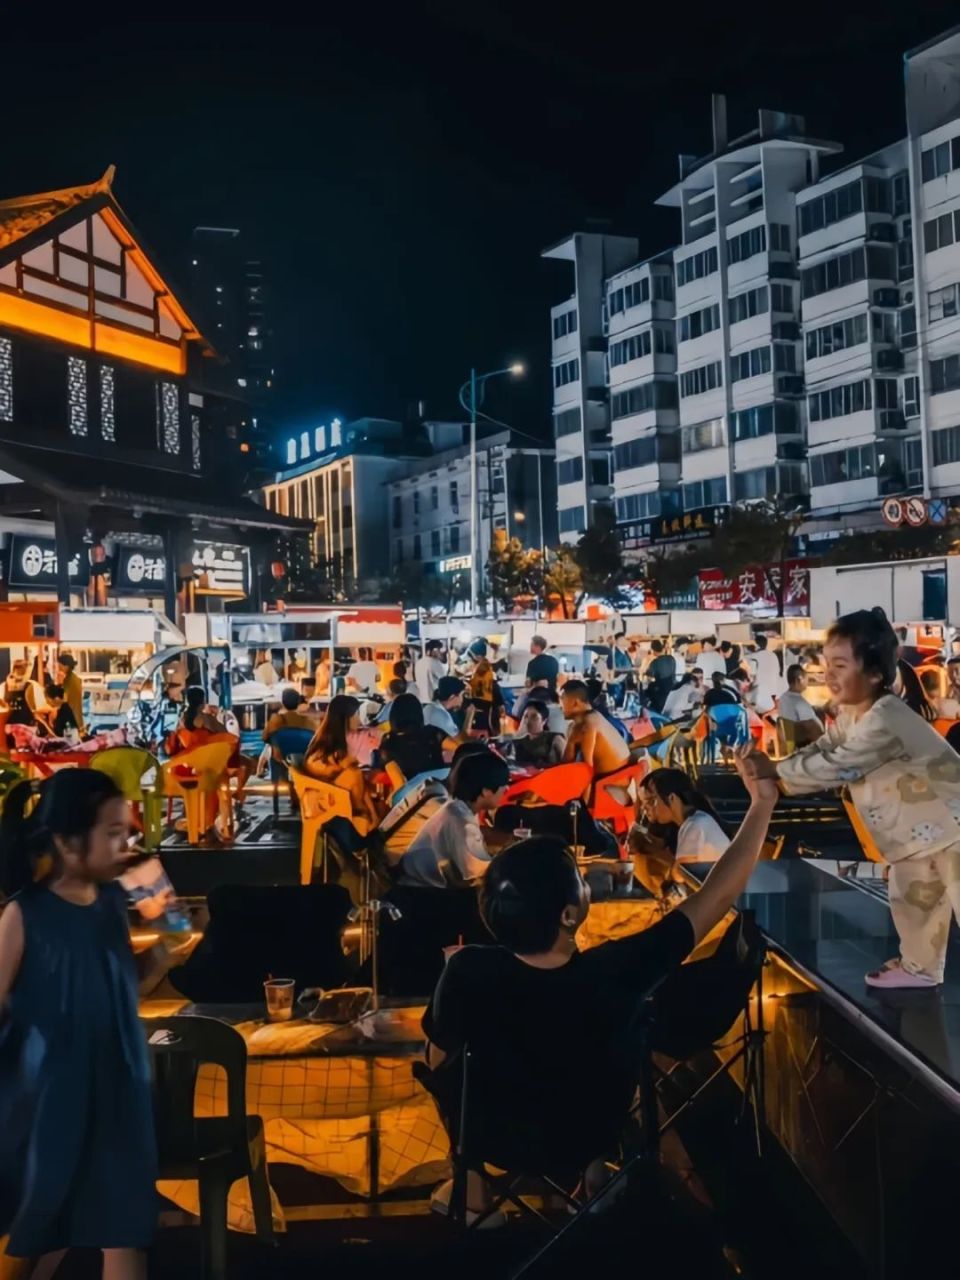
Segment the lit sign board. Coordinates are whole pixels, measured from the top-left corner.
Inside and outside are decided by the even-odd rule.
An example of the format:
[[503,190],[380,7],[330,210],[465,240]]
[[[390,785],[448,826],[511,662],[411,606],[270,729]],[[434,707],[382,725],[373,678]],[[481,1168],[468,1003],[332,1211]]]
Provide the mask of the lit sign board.
[[[58,561],[55,542],[53,540],[14,535],[11,539],[8,579],[10,587],[23,588],[57,588]],[[68,571],[70,582],[78,582],[81,578],[81,556],[79,552],[69,560]]]
[[440,560],[439,565],[439,571],[442,573],[471,569],[472,565],[472,556],[469,554]]

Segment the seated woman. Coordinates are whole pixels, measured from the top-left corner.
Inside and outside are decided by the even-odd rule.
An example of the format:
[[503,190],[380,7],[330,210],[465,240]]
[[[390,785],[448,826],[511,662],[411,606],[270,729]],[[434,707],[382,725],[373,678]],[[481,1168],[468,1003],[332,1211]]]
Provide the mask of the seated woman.
[[379,749],[382,762],[395,764],[408,782],[419,774],[444,769],[443,751],[455,752],[460,743],[434,726],[425,725],[422,704],[415,695],[403,692],[389,705],[389,731],[382,740]]
[[359,731],[359,700],[349,695],[336,695],[330,702],[322,721],[304,756],[303,770],[313,777],[341,788],[349,792],[354,817],[365,818],[374,828],[380,820],[358,760],[351,754],[348,739],[349,734]]
[[[638,1086],[638,1052],[630,1030],[642,998],[679,967],[699,941],[721,920],[744,889],[755,866],[778,793],[772,780],[761,786],[753,779],[746,781],[752,802],[738,833],[701,888],[649,929],[580,953],[575,938],[589,911],[590,894],[572,856],[559,841],[536,838],[518,843],[493,860],[480,889],[482,917],[498,945],[464,947],[449,958],[424,1019],[429,1071],[425,1081],[439,1100],[451,1132],[457,1132],[460,1091],[459,1051],[468,1044],[473,1058],[467,1103],[480,1118],[468,1154],[467,1216],[487,1213],[491,1199],[481,1171],[485,1162],[506,1170],[535,1167],[566,1187],[574,1187],[583,1175],[585,1192],[597,1191],[604,1181],[603,1161],[617,1146]],[[436,1191],[431,1206],[442,1212],[449,1206],[450,1183]]]
[[186,691],[184,702],[184,710],[177,726],[168,736],[164,745],[166,753],[172,756],[205,744],[214,735],[226,733],[224,725],[207,710],[205,690],[199,686],[191,686]]
[[513,744],[514,758],[518,765],[545,768],[562,763],[566,735],[550,731],[548,725],[550,712],[547,704],[532,698],[526,704],[518,734],[499,739]]
[[[641,812],[648,822],[647,833],[654,837],[647,848],[632,834],[630,844],[635,856],[637,876],[649,891],[661,897],[665,881],[672,873],[674,863],[715,862],[729,845],[730,839],[709,802],[682,770],[669,768],[652,771],[641,783]],[[657,847],[657,837],[663,842]]]

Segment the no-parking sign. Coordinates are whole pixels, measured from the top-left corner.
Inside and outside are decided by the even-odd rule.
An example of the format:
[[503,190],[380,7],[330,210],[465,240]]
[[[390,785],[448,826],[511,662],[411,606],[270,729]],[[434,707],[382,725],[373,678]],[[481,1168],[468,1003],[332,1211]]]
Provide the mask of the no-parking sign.
[[904,513],[907,523],[913,527],[919,527],[925,524],[927,520],[927,505],[923,498],[917,497],[909,497],[903,502]]

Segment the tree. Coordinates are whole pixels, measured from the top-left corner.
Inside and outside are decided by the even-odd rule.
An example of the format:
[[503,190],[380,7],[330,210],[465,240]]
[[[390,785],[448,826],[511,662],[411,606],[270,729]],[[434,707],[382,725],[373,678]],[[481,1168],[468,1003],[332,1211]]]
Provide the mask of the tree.
[[508,538],[505,530],[495,530],[486,565],[487,580],[491,595],[505,609],[512,609],[517,598],[530,593],[531,567],[531,553],[526,550],[518,538]]
[[574,618],[583,593],[583,582],[580,568],[573,548],[563,545],[548,553],[543,575],[543,597],[546,601],[559,603],[564,619]]
[[783,616],[787,585],[786,565],[794,539],[805,517],[803,509],[776,499],[731,507],[726,520],[700,554],[693,552],[694,559],[700,561],[696,568],[720,567],[726,575],[735,576],[752,567],[762,567],[768,589],[776,602],[777,616]]
[[649,553],[638,570],[645,592],[654,598],[659,608],[663,608],[665,599],[688,589],[699,569],[704,566],[704,551],[699,549],[691,550],[685,549],[672,553],[660,551]]
[[841,538],[822,555],[822,563],[830,565],[838,565],[903,560],[932,555],[958,554],[960,550],[960,526],[952,517],[950,522],[943,526],[926,525],[916,528],[904,525],[899,528],[851,534]]
[[579,540],[573,554],[581,579],[581,587],[583,594],[596,596],[614,608],[622,607],[625,597],[624,590],[630,574],[624,563],[614,515],[608,507],[598,506],[594,510],[592,522]]

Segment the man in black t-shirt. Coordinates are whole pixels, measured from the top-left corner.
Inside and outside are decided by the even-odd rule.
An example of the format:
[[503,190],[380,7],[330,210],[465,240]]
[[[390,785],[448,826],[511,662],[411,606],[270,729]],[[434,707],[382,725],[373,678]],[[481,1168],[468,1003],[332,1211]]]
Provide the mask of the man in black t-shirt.
[[554,656],[547,653],[547,641],[541,636],[534,636],[531,641],[530,650],[532,656],[526,668],[526,688],[545,687],[552,692],[556,691],[559,668],[558,660]]
[[[667,917],[646,931],[580,953],[574,939],[589,910],[589,893],[574,860],[560,842],[538,837],[511,846],[492,863],[480,892],[483,919],[499,946],[467,946],[451,956],[422,1022],[428,1041],[428,1064],[452,1122],[456,1124],[458,1051],[468,1044],[472,1057],[471,1080],[483,1084],[483,1150],[473,1154],[504,1169],[528,1167],[534,1151],[538,1170],[572,1186],[581,1172],[616,1145],[637,1084],[638,1064],[630,1029],[643,998],[673,972],[741,894],[755,865],[778,793],[775,785],[746,781],[752,803],[739,831],[702,886]],[[483,1179],[471,1177],[468,1198],[470,1211],[482,1212],[488,1204]],[[446,1186],[436,1193],[439,1208],[448,1192]]]

